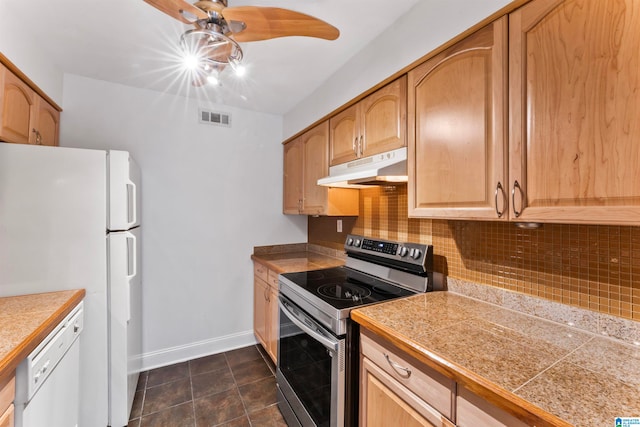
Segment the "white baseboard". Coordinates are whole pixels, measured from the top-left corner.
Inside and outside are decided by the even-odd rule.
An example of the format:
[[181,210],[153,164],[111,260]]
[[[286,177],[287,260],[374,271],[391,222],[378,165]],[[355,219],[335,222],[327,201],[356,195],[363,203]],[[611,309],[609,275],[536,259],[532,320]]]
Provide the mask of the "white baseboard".
[[179,346],[168,348],[142,354],[142,370],[144,371],[177,363],[209,355],[223,352],[252,345],[257,342],[252,330],[201,341]]

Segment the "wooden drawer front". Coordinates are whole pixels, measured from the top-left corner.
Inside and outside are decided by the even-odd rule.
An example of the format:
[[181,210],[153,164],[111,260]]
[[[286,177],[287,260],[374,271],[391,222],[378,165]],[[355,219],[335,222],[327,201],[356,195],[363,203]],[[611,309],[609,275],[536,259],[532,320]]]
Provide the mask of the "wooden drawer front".
[[268,278],[267,282],[276,292],[279,288],[278,281],[278,273],[271,270],[268,270]]
[[[0,414],[2,414],[12,403],[14,399],[15,393],[15,377],[13,377],[6,382],[0,385]],[[4,427],[4,424],[0,424],[0,426]]]
[[361,334],[361,353],[371,360],[397,381],[409,389],[428,404],[448,418],[452,420],[454,398],[455,382],[425,365],[406,355],[400,356],[398,350],[391,351],[366,335]]
[[0,415],[0,427],[13,427],[14,425],[14,405],[10,404],[9,408],[3,413],[5,414]]
[[518,419],[512,415],[486,401],[463,387],[459,387],[456,405],[457,411],[457,425],[460,427],[526,427],[528,424]]
[[257,262],[254,262],[254,275],[266,282],[268,281],[268,268],[265,266]]
[[385,427],[394,425],[406,427],[455,427],[452,422],[422,400],[414,393],[403,386],[392,378],[377,365],[366,358],[362,358],[362,380],[361,391],[363,402],[361,399],[360,420],[361,426],[374,427]]

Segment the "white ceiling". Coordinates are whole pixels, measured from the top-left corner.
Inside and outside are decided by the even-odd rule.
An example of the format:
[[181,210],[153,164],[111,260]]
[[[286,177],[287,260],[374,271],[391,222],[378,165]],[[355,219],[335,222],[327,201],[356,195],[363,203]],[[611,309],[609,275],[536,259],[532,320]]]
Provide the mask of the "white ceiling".
[[290,9],[315,16],[328,22],[340,30],[341,36],[334,41],[302,37],[290,37],[242,44],[248,73],[241,82],[227,70],[222,87],[194,88],[180,71],[177,48],[180,34],[190,27],[180,23],[140,0],[1,0],[18,19],[23,19],[42,49],[48,52],[63,72],[143,88],[196,97],[203,97],[218,103],[281,115],[288,112],[362,48],[409,10],[418,0],[286,0],[229,0],[229,7],[245,5],[270,6]]

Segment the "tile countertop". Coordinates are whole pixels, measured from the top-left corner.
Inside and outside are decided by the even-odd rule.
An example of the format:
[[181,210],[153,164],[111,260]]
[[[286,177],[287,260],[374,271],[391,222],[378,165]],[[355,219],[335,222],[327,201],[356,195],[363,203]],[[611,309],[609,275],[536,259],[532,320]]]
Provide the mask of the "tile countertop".
[[640,417],[640,347],[504,308],[450,292],[433,292],[362,308],[351,312],[351,317],[363,326],[401,349],[493,403],[513,413],[532,425],[545,426],[566,426],[571,425],[588,427],[613,425],[616,417]]
[[85,296],[85,289],[45,293],[0,298],[0,385],[12,377],[16,368],[38,345],[55,327]]
[[270,269],[278,273],[305,271],[328,268],[344,265],[344,256],[340,251],[328,249],[316,248],[312,245],[302,244],[288,245],[266,247],[255,247],[251,258],[255,261],[267,266]]

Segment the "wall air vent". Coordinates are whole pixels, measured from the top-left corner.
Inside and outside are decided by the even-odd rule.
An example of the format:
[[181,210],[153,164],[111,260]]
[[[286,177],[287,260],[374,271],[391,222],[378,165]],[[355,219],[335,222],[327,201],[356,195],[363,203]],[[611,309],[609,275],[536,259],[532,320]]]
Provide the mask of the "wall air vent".
[[199,119],[200,123],[218,125],[222,126],[231,127],[231,113],[211,111],[203,109],[199,109]]

